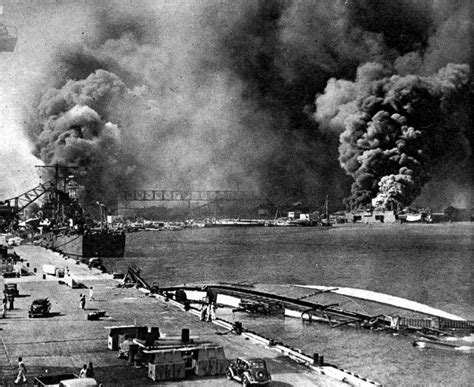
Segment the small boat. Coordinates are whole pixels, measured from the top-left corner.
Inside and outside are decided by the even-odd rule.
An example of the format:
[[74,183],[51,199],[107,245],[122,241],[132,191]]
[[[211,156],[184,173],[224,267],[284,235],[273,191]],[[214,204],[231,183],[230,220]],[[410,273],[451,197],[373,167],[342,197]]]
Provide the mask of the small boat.
[[463,351],[469,352],[474,350],[474,347],[470,346],[463,345],[459,345],[448,343],[439,340],[425,339],[420,340],[416,340],[413,342],[413,346],[418,347],[423,349],[428,348],[441,349],[446,350]]

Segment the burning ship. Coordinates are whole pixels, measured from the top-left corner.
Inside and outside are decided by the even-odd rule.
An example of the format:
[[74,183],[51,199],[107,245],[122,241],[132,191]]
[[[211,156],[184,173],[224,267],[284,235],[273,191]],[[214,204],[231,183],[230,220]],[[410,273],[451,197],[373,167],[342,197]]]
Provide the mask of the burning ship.
[[12,229],[18,228],[16,215],[22,212],[25,208],[44,195],[46,198],[36,219],[30,219],[24,223],[30,229],[39,231],[33,238],[35,243],[46,248],[56,251],[68,256],[85,262],[92,257],[124,257],[126,236],[124,231],[109,228],[103,221],[105,205],[99,203],[101,220],[100,225],[96,225],[92,220],[87,218],[81,205],[77,193],[78,185],[72,175],[65,177],[61,189],[58,177],[59,166],[55,166],[45,166],[55,168],[55,179],[39,186],[17,197],[4,201],[2,206],[4,215],[3,220]]
[[39,244],[45,247],[62,253],[73,258],[84,260],[93,257],[124,257],[126,237],[124,231],[110,229],[104,221],[104,205],[97,201],[100,211],[100,226],[96,226],[84,216],[84,211],[79,202],[77,192],[78,186],[71,174],[64,181],[63,190],[58,188],[58,167],[54,166],[56,170],[54,188],[49,190],[49,195],[42,208],[42,220],[40,224],[43,234]]

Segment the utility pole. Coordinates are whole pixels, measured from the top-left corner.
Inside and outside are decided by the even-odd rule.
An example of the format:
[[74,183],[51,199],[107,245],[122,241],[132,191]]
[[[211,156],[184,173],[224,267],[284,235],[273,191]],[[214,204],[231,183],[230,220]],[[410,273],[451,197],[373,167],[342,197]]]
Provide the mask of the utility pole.
[[98,201],[95,203],[99,206],[100,214],[100,228],[103,229],[104,223],[104,211],[106,208],[106,206]]
[[325,208],[326,216],[327,224],[329,224],[329,215],[328,200],[328,195],[326,195]]

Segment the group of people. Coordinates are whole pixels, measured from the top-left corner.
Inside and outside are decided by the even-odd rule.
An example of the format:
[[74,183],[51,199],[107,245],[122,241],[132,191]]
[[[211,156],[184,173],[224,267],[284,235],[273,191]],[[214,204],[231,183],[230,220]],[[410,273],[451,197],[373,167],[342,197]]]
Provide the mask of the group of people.
[[[21,356],[18,359],[18,373],[16,378],[14,382],[15,385],[20,383],[27,384],[27,372],[26,367]],[[79,373],[79,378],[93,378],[94,374],[93,363],[89,361],[89,364],[84,364],[82,368]],[[8,300],[6,293],[2,300],[2,318],[6,318]],[[86,305],[86,294],[80,294],[80,308],[84,310]],[[92,285],[89,289],[89,301],[95,300],[93,288]],[[66,268],[66,275],[70,274],[69,273],[69,268]]]
[[215,309],[217,301],[217,294],[214,290],[210,288],[206,290],[206,296],[204,302],[202,306],[201,313],[200,317],[201,321],[210,321],[215,320],[216,317],[215,313]]
[[205,304],[203,304],[201,311],[201,318],[200,316],[201,321],[211,321],[215,320],[216,317],[215,312],[215,304],[213,303],[207,303],[207,305]]
[[[86,301],[86,295],[81,293],[80,296],[80,308],[84,310],[85,309]],[[89,301],[91,301],[95,300],[93,295],[94,295],[93,287],[91,286],[89,289]]]
[[[16,378],[13,384],[19,384],[21,381],[23,384],[27,383],[27,379],[26,375],[27,371],[24,363],[22,357],[18,357],[18,373]],[[80,372],[79,377],[83,378],[86,377],[94,377],[94,373],[92,361],[88,365],[84,364],[84,365]],[[6,318],[8,299],[5,293],[2,302],[2,318]],[[81,309],[85,309],[86,299],[86,294],[80,294],[80,305]],[[93,289],[92,285],[89,289],[89,301],[94,300],[93,293]],[[69,271],[67,268],[67,272]]]
[[[21,381],[24,385],[27,381],[26,372],[27,372],[26,367],[21,356],[18,359],[18,373],[17,377],[14,382],[14,384],[19,384]],[[80,370],[79,374],[79,378],[93,378],[94,376],[94,372],[93,363],[89,361],[89,364],[84,364],[82,369]]]

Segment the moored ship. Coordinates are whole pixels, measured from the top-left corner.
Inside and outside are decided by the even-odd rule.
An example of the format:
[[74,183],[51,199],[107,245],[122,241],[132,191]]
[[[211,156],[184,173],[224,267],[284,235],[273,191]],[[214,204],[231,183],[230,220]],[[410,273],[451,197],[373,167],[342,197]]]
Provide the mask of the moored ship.
[[125,250],[126,236],[124,232],[104,229],[95,229],[91,230],[86,230],[81,233],[71,233],[66,230],[48,232],[42,237],[39,244],[42,246],[61,253],[73,258],[86,259],[93,257],[123,257]]
[[[44,233],[39,244],[43,246],[62,253],[70,257],[85,260],[92,257],[124,257],[126,238],[125,231],[109,228],[104,221],[104,212],[105,206],[97,201],[100,211],[100,226],[96,228],[91,220],[86,220],[83,209],[79,202],[77,190],[78,186],[74,180],[74,176],[70,176],[64,183],[64,190],[58,189],[58,183],[54,184],[54,189],[50,190],[48,198],[42,208],[42,222]],[[56,172],[56,182],[58,181]]]
[[105,206],[98,202],[101,220],[99,225],[85,215],[82,207],[79,202],[78,190],[80,186],[75,181],[73,175],[63,173],[64,177],[60,183],[59,178],[59,172],[69,172],[70,168],[55,166],[42,166],[42,168],[55,168],[55,179],[44,183],[21,195],[3,202],[4,211],[0,213],[0,218],[13,230],[19,230],[18,216],[25,208],[44,195],[46,199],[36,217],[22,222],[27,229],[23,233],[29,235],[27,239],[33,238],[35,244],[60,252],[72,258],[86,260],[92,257],[124,257],[126,238],[125,230],[118,230],[108,226],[104,221],[105,211]]

